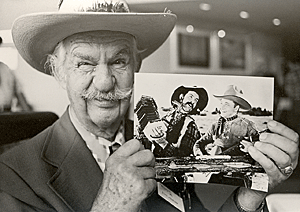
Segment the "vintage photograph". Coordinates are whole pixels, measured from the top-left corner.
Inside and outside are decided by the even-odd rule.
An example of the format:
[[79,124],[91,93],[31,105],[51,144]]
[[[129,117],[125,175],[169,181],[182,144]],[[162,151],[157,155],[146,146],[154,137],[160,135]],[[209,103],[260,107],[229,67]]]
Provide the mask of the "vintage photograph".
[[[186,75],[178,74],[145,74],[141,73],[135,75],[134,102],[134,112],[135,136],[144,144],[145,148],[151,149],[156,158],[157,179],[163,180],[174,178],[178,181],[205,183],[209,182],[231,184],[229,179],[234,179],[232,183],[241,183],[235,179],[240,179],[243,185],[250,188],[254,187],[259,190],[267,190],[267,179],[263,169],[253,160],[247,152],[247,148],[258,140],[259,134],[267,130],[266,122],[273,118],[273,78],[234,76]],[[226,176],[226,182],[219,179],[225,179]]]

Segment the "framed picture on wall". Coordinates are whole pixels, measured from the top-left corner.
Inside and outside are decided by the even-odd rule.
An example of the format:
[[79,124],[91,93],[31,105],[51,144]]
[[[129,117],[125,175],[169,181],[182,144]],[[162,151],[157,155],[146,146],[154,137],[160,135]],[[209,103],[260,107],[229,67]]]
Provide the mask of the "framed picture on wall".
[[178,61],[180,66],[184,66],[205,67],[209,67],[209,54],[210,56],[209,48],[210,50],[209,43],[209,37],[207,36],[192,35],[188,34],[180,33],[178,35],[178,45],[179,49],[178,54]]
[[246,64],[246,44],[245,40],[241,39],[237,39],[233,37],[229,38],[225,37],[226,38],[222,38],[219,40],[220,50],[220,68],[223,69],[230,69],[230,70],[234,69],[241,70],[245,70]]

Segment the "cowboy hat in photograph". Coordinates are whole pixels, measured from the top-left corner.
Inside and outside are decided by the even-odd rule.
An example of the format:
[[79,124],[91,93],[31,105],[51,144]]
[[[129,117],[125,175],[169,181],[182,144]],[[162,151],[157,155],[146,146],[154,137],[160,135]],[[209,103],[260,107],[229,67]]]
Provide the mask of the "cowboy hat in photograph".
[[213,95],[214,97],[219,98],[227,99],[232,101],[239,105],[241,109],[250,110],[251,108],[251,106],[249,102],[244,99],[243,95],[243,91],[236,86],[232,85],[229,85],[223,95]]
[[200,110],[201,111],[207,106],[208,100],[208,94],[206,90],[204,88],[200,87],[192,87],[178,86],[180,87],[176,88],[172,95],[171,100],[172,105],[175,106],[173,102],[180,102],[180,97],[182,94],[184,95],[190,91],[194,91],[195,92],[199,95],[199,99],[197,103],[195,108],[190,112],[190,114],[194,114],[198,111]]

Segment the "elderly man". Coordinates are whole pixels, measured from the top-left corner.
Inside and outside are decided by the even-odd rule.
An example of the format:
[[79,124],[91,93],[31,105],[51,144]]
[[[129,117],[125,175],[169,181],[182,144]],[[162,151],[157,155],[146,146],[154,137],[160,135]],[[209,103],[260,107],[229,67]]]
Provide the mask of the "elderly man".
[[[32,139],[23,142],[0,156],[0,211],[137,211],[141,208],[146,211],[168,211],[177,210],[155,194],[156,185],[154,166],[154,157],[151,151],[143,149],[139,141],[130,139],[132,132],[132,126],[125,116],[128,108],[134,73],[139,70],[142,60],[156,50],[166,39],[175,25],[176,16],[168,13],[153,14],[128,13],[128,7],[123,3],[100,3],[92,0],[78,1],[65,0],[61,5],[60,13],[40,13],[23,16],[16,20],[12,29],[15,45],[21,55],[31,66],[40,71],[49,74],[49,69],[44,69],[44,64],[48,55],[47,63],[60,85],[66,89],[70,102],[68,109],[56,123]],[[271,186],[275,186],[290,176],[278,167],[296,167],[298,156],[298,137],[295,132],[276,122],[269,122],[268,127],[273,133],[263,134],[256,146],[248,149],[253,158],[262,164],[269,176]],[[242,208],[254,210],[263,206],[265,194],[244,188],[239,188],[223,206],[222,211],[238,211]],[[205,210],[201,204],[192,204],[192,209],[198,211]],[[115,144],[122,146],[109,156]]]
[[248,146],[249,143],[244,140],[250,141],[257,140],[259,135],[253,122],[245,118],[238,115],[240,109],[248,110],[252,108],[248,101],[245,100],[243,96],[243,91],[234,85],[229,85],[223,95],[213,95],[220,100],[220,116],[219,120],[215,123],[213,123],[211,127],[201,139],[197,141],[194,147],[194,155],[210,154],[211,155],[220,154],[239,155],[243,155],[244,149],[240,150],[240,143]]

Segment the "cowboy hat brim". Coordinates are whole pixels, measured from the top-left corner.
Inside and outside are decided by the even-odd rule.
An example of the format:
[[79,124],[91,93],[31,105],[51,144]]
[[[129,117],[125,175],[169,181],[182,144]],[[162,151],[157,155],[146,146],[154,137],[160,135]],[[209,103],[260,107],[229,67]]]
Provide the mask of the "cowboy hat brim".
[[28,63],[34,68],[46,74],[51,74],[43,68],[48,54],[51,54],[58,43],[67,37],[77,33],[84,32],[101,30],[125,32],[132,35],[137,39],[138,49],[142,51],[141,55],[142,59],[146,58],[148,56],[161,46],[168,37],[175,25],[176,21],[176,15],[168,13],[126,13],[96,12],[77,12],[71,13],[52,12],[48,13],[38,13],[21,16],[14,23],[12,29],[12,34],[15,45],[20,54],[24,59]]
[[248,110],[252,109],[251,108],[250,102],[249,104],[245,99],[244,99],[240,97],[233,95],[224,95],[222,96],[212,95],[217,98],[222,98],[233,101],[234,102],[239,105],[240,105],[241,109]]

